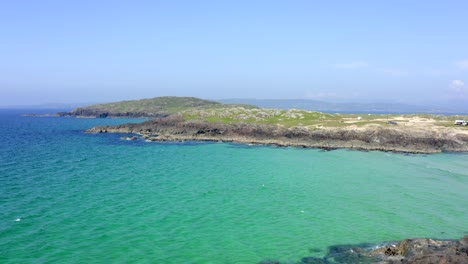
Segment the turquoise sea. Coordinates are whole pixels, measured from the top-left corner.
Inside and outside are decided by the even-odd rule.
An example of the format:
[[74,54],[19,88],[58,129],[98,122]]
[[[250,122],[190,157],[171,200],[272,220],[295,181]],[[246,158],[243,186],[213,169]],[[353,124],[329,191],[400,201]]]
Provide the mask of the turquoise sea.
[[93,126],[142,121],[117,119],[86,119],[43,117],[22,117],[19,110],[0,110],[0,263],[257,263],[268,260],[299,264],[304,257],[324,257],[331,246],[366,243],[375,244],[412,237],[425,237],[457,239],[468,233],[468,154],[407,155],[391,153],[342,150],[324,151],[313,149],[283,148],[216,143],[150,143],[142,141],[122,141],[119,135],[106,134],[90,135],[82,131]]

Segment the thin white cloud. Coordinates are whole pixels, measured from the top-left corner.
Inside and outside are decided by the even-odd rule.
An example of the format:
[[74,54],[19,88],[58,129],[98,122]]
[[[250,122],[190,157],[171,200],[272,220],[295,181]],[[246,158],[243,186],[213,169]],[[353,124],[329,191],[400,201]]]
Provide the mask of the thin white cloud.
[[335,92],[331,92],[313,91],[307,91],[305,95],[306,98],[311,99],[315,99],[332,98],[337,98],[338,96]]
[[368,63],[360,61],[356,62],[348,63],[345,63],[335,64],[334,67],[340,69],[356,69],[365,68],[369,66]]
[[468,70],[468,60],[462,60],[464,61],[460,61],[456,63],[456,65],[459,69],[464,70]]
[[465,92],[465,85],[463,81],[459,80],[453,80],[450,82],[450,86],[454,92],[458,93],[462,93]]
[[464,86],[464,82],[460,80],[453,80],[451,83],[452,86],[455,87],[460,87]]

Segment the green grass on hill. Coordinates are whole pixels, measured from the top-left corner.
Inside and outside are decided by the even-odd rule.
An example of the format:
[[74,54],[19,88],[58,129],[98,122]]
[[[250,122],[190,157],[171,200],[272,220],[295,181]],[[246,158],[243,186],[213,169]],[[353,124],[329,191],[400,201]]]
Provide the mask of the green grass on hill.
[[453,124],[456,119],[466,119],[468,117],[435,115],[394,115],[372,114],[330,114],[318,112],[299,110],[249,109],[238,107],[227,108],[209,109],[190,111],[183,111],[182,114],[186,120],[201,120],[214,123],[254,123],[261,124],[278,125],[286,127],[290,127],[299,126],[308,127],[312,129],[318,127],[341,127],[353,125],[358,126],[362,126],[374,124],[379,125],[387,125],[387,121],[397,121],[400,125],[409,121],[407,120],[400,120],[401,117],[406,118],[416,117],[435,120],[434,125],[453,127]]
[[254,106],[244,105],[228,105],[217,102],[191,97],[174,97],[159,97],[150,99],[134,100],[117,102],[113,103],[92,105],[81,109],[85,109],[116,114],[121,113],[144,113],[150,116],[160,114],[172,114],[189,110],[221,108],[242,106],[246,108],[255,108]]
[[[467,116],[453,116],[421,114],[415,115],[394,115],[372,114],[332,114],[294,109],[288,110],[263,109],[250,105],[238,105],[224,104],[217,102],[191,97],[157,97],[157,98],[127,101],[105,104],[99,104],[76,110],[89,110],[89,115],[93,115],[94,112],[98,113],[108,113],[115,116],[125,116],[126,113],[132,113],[138,115],[149,116],[168,115],[177,113],[181,113],[186,120],[201,120],[214,123],[250,123],[276,125],[287,127],[303,126],[312,129],[327,127],[362,126],[375,124],[378,125],[387,125],[387,121],[396,121],[401,125],[406,123],[410,118],[415,117],[432,121],[426,123],[433,125],[447,127],[454,127],[453,123],[457,119],[461,119],[468,120]],[[463,129],[468,129],[467,127],[460,127]]]
[[247,109],[240,107],[225,109],[226,108],[217,109],[213,109],[197,111],[187,111],[183,112],[184,118],[187,120],[202,120],[215,123],[237,123],[241,122],[246,123],[253,123],[275,125],[280,125],[288,127],[297,126],[306,126],[324,124],[335,126],[340,126],[342,119],[341,115],[336,115],[316,112],[297,110],[284,110],[262,109]]

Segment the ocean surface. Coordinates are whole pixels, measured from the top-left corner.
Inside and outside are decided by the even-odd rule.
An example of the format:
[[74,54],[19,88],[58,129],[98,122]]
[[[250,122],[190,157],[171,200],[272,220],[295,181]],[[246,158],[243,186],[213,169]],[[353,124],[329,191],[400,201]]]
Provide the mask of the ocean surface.
[[111,125],[142,120],[108,119],[87,119],[19,116],[23,110],[1,109],[0,115],[0,263],[257,263],[267,260],[276,260],[285,263],[300,263],[301,259],[308,256],[323,257],[332,245],[369,243],[373,244],[413,237],[456,239],[468,234],[468,154],[407,155],[391,153],[342,150],[324,151],[313,149],[284,148],[217,143],[162,143],[120,140],[123,135],[108,134],[86,135],[83,130],[99,125]]

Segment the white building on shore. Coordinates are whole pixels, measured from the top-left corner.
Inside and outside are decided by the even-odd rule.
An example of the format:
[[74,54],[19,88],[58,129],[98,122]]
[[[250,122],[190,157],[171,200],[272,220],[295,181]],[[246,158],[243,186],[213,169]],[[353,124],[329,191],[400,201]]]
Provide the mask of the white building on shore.
[[468,125],[468,121],[464,120],[455,120],[454,125],[461,125],[466,126]]

